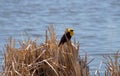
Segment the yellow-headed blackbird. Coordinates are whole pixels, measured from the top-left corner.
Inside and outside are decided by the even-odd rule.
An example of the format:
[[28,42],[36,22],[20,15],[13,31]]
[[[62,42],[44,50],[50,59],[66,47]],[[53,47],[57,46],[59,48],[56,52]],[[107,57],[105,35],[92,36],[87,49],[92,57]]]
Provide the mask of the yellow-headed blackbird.
[[74,30],[71,28],[67,28],[60,41],[58,47],[71,39],[71,38],[74,34]]

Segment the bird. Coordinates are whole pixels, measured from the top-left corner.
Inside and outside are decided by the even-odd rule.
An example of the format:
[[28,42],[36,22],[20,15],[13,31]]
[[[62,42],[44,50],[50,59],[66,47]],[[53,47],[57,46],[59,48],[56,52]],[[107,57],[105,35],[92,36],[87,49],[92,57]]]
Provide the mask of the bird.
[[61,44],[62,45],[68,41],[70,41],[72,37],[74,34],[74,30],[71,28],[67,28],[60,41],[58,45],[58,48]]

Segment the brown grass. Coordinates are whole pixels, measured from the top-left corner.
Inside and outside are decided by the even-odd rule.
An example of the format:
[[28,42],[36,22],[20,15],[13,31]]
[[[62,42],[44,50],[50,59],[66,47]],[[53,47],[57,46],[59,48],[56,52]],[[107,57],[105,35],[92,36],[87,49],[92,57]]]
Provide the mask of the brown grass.
[[120,61],[119,60],[120,56],[119,52],[116,52],[114,55],[114,57],[110,56],[105,56],[107,55],[104,56],[105,60],[108,60],[105,62],[106,66],[105,76],[120,76]]
[[45,42],[41,43],[38,45],[36,44],[36,40],[32,41],[29,36],[27,41],[22,41],[18,44],[20,44],[20,48],[18,48],[16,47],[16,43],[15,39],[10,38],[8,43],[5,48],[6,50],[6,52],[4,56],[4,60],[3,71],[0,76],[90,76],[89,71],[89,67],[87,64],[87,56],[86,56],[83,58],[82,59],[79,55],[79,43],[73,43],[75,44],[74,46],[70,43],[62,45],[64,46],[58,47],[58,43],[56,39],[56,36],[54,30],[52,26],[50,26],[48,30],[49,32],[49,36],[46,30],[46,38]]

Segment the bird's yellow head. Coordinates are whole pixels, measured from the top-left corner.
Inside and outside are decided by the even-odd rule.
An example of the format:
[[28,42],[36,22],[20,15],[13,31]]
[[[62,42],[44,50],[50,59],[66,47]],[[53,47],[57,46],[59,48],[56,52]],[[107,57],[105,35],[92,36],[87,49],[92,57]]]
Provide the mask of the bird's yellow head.
[[70,36],[73,36],[74,34],[74,30],[71,28],[67,28],[67,32],[71,33],[70,34]]

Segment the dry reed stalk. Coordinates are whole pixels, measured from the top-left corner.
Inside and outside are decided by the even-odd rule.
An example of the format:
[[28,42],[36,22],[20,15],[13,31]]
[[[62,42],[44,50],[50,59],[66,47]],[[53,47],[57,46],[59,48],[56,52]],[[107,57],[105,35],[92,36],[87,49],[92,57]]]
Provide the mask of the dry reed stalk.
[[4,60],[3,71],[1,75],[0,76],[89,76],[89,68],[87,64],[87,54],[83,60],[80,56],[79,58],[79,44],[71,45],[71,41],[68,46],[68,44],[63,45],[62,47],[58,47],[58,42],[57,44],[56,36],[54,32],[53,26],[51,26],[49,27],[49,31],[50,39],[46,30],[46,40],[45,42],[38,45],[37,46],[36,41],[32,41],[29,36],[27,41],[24,41],[20,42],[20,48],[16,48],[16,41],[11,38],[9,39],[9,43],[7,44],[5,48],[6,48],[6,52],[4,56]]
[[111,56],[104,56],[104,57],[107,61],[106,63],[105,61],[106,67],[105,76],[120,76],[120,64],[119,59],[120,55],[119,57],[119,52],[117,52],[114,54],[114,58]]

